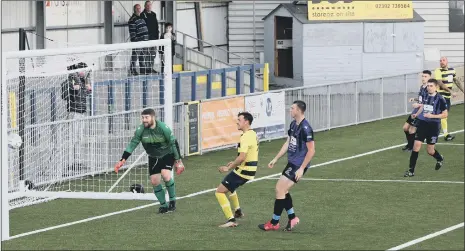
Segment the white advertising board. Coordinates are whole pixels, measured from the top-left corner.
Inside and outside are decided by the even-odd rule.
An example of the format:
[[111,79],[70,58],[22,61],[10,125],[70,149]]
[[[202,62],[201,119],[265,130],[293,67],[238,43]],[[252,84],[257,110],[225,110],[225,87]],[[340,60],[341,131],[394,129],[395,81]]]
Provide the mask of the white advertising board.
[[252,127],[256,132],[260,139],[271,139],[285,136],[285,114],[286,110],[285,105],[285,96],[283,91],[278,93],[267,93],[259,95],[245,97],[245,109],[253,115],[254,119],[252,125]]

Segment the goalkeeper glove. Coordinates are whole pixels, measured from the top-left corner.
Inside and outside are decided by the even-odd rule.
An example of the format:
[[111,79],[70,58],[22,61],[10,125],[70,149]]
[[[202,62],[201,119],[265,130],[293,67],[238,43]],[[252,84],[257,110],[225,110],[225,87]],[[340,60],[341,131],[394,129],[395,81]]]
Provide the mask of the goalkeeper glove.
[[114,171],[117,173],[118,173],[119,169],[124,165],[126,161],[125,159],[120,159],[122,160],[118,161],[114,167]]
[[185,168],[181,160],[176,160],[175,162],[176,174],[179,175],[185,170]]

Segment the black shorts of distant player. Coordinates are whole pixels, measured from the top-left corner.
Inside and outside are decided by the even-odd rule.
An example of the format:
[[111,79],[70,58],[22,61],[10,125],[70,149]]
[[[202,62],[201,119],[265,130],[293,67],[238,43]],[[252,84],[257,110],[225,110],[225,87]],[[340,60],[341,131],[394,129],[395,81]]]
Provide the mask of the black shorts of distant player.
[[437,143],[438,138],[440,130],[439,125],[438,123],[429,123],[425,121],[422,120],[418,120],[417,127],[416,135],[415,136],[415,140],[423,142],[426,140],[426,144],[433,145]]

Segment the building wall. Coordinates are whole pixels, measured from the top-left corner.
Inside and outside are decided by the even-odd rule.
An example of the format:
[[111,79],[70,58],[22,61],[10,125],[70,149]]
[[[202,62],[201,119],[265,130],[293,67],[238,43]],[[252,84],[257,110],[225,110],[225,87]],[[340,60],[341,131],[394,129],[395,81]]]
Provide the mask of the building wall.
[[419,71],[423,69],[423,23],[341,23],[337,25],[331,24],[303,24],[303,71],[304,85],[312,85],[370,78],[402,74],[402,73]]
[[304,85],[315,85],[343,81],[341,80],[358,79],[362,77],[362,69],[363,37],[359,34],[363,34],[363,23],[341,23],[337,25],[331,24],[303,24],[303,73]]
[[[464,65],[464,32],[449,32],[449,1],[414,1],[414,9],[426,20],[424,30],[425,49],[430,48],[439,50],[441,56],[447,56],[451,65]],[[439,58],[435,63],[437,67]]]
[[[265,36],[264,43],[264,56],[265,62],[269,62],[270,81],[274,82],[275,80],[274,72],[275,68],[275,29],[274,16],[291,17],[293,16],[285,9],[281,8],[282,9],[277,10],[272,17],[266,19],[264,23],[264,32]],[[302,34],[303,26],[297,19],[293,18],[293,39],[292,43],[293,49],[293,66],[294,78],[301,80],[303,79],[302,48]]]
[[[203,41],[219,47],[224,50],[215,50],[215,57],[224,62],[228,62],[228,56],[226,52],[227,48],[227,13],[228,7],[227,3],[223,3],[202,3],[202,19],[203,25],[202,29],[203,33]],[[194,3],[192,2],[180,2],[176,4],[177,8],[176,20],[177,24],[176,30],[192,37],[186,37],[186,43],[189,48],[198,48],[197,35],[197,28],[195,16]],[[212,49],[209,44],[204,44],[204,54],[212,55]],[[183,39],[182,35],[178,34],[178,43],[183,44]]]
[[[63,48],[81,45],[98,44],[104,43],[103,27],[88,28],[87,26],[102,24],[104,19],[103,1],[68,1],[68,5],[63,5],[63,1],[50,1],[50,5],[46,7],[46,25],[47,29],[46,36],[46,48]],[[25,1],[2,1],[2,51],[12,51],[19,50],[18,39],[18,32],[4,32],[23,28],[35,28],[35,2]],[[115,24],[126,24],[132,14],[132,9],[134,4],[139,4],[143,5],[145,1],[119,1],[113,3],[113,15]],[[114,36],[114,43],[128,42],[129,34],[127,27],[115,27]],[[35,49],[35,35],[29,32],[27,35],[29,43],[31,49]],[[157,12],[157,16],[160,20],[160,2],[154,1],[152,7],[153,11]],[[74,25],[78,25],[83,27],[76,29],[68,29],[65,27]],[[56,30],[59,26],[65,29]]]
[[[95,27],[91,28],[85,27],[104,23],[104,1],[69,1],[67,5],[63,5],[63,1],[50,1],[50,6],[46,6],[46,25],[48,29],[46,33],[46,48],[63,48],[84,45],[104,43],[104,32],[103,27]],[[18,34],[17,29],[22,28],[35,28],[35,2],[27,1],[2,1],[2,51],[14,51],[19,50]],[[227,3],[203,3],[202,15],[204,26],[204,40],[215,45],[219,45],[222,49],[227,50]],[[133,5],[138,4],[143,5],[145,1],[114,1],[113,6],[113,16],[115,25],[113,39],[114,43],[129,42],[129,32],[126,24],[133,12]],[[177,30],[197,38],[193,2],[179,2],[177,6]],[[153,0],[152,9],[156,14],[159,20],[166,18],[161,15],[161,3]],[[31,33],[27,33],[30,49],[36,49],[36,36]],[[217,51],[217,58],[227,63],[228,55],[223,51]],[[196,39],[187,39],[189,47],[197,47]],[[77,29],[66,29],[65,27],[75,25],[83,26]],[[57,26],[65,28],[57,30]],[[206,48],[206,52],[212,49]]]
[[[464,33],[453,33],[449,32],[449,5],[448,1],[413,1],[415,10],[426,20],[424,29],[425,49],[430,48],[439,50],[441,56],[447,56],[452,65],[464,65]],[[239,54],[250,59],[254,58],[251,48],[253,49],[253,24],[252,1],[234,1],[230,3],[229,12],[229,43],[230,49]],[[256,49],[257,53],[263,51],[264,28],[261,19],[270,12],[280,3],[287,3],[292,1],[255,1]],[[254,57],[258,60],[258,56]]]

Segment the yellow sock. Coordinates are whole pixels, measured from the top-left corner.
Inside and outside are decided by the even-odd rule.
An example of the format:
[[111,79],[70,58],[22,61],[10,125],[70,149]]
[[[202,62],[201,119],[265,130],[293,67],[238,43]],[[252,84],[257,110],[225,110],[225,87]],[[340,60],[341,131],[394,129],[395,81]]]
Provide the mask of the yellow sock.
[[447,122],[447,118],[443,118],[445,119],[441,119],[441,125],[444,135],[445,138],[448,134],[447,126],[448,126]]
[[235,192],[229,195],[229,196],[232,206],[234,210],[235,211],[240,208],[238,197],[237,193]]
[[221,206],[225,216],[228,220],[234,217],[232,212],[230,203],[225,193],[215,193],[215,195],[220,205]]

